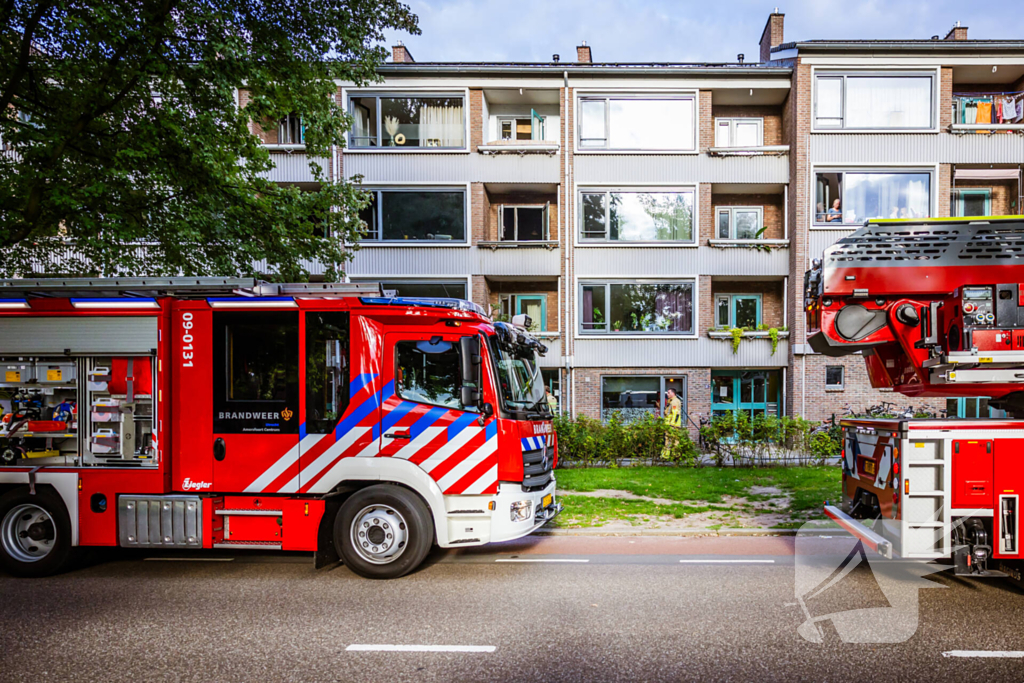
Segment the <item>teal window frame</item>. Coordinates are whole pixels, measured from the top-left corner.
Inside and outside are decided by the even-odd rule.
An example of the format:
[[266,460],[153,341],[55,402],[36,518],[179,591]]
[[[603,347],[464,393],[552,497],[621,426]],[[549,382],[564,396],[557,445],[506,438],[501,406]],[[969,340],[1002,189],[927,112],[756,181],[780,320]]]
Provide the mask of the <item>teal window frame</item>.
[[[714,312],[716,328],[721,329],[736,328],[736,304],[738,300],[753,299],[757,301],[757,310],[755,328],[763,322],[762,312],[763,310],[761,294],[715,294],[715,308]],[[729,301],[729,319],[727,324],[722,323],[720,318],[719,303],[727,298]]]
[[[711,404],[712,415],[728,412],[747,411],[752,417],[755,410],[763,410],[768,415],[781,416],[783,403],[783,390],[781,373],[776,370],[739,370],[731,371],[713,370],[711,387],[712,391]],[[753,399],[753,383],[759,374],[764,383],[764,401],[742,401],[742,384],[748,381],[751,385],[751,398]],[[730,402],[721,402],[715,400],[721,396],[716,396],[717,384],[714,380],[718,378],[731,378],[732,395]],[[770,377],[771,373],[777,373],[776,394],[773,401],[768,395],[771,386]]]
[[538,321],[539,327],[538,331],[545,332],[546,328],[547,313],[546,306],[546,296],[542,295],[516,295],[516,314],[523,314],[523,301],[540,301],[541,307],[541,319]]
[[981,188],[975,189],[958,189],[956,192],[956,215],[959,217],[965,217],[964,210],[965,202],[965,198],[971,196],[983,196],[985,199],[985,208],[983,216],[988,216],[992,215],[992,193],[991,189]]

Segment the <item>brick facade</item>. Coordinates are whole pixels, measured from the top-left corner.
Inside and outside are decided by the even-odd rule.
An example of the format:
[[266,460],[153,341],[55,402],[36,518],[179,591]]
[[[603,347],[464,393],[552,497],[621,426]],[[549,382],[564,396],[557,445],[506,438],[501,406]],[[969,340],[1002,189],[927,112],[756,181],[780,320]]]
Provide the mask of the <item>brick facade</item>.
[[716,238],[717,220],[717,208],[728,206],[746,206],[761,207],[763,211],[763,225],[768,227],[763,236],[766,239],[783,239],[785,235],[783,198],[782,194],[711,194],[708,210],[701,213],[701,243],[706,245],[708,239]]
[[489,208],[486,228],[484,232],[484,239],[490,241],[499,241],[501,237],[501,217],[500,212],[501,206],[509,207],[516,206],[539,206],[549,202],[548,221],[548,240],[555,241],[559,239],[559,216],[558,197],[557,193],[541,193],[513,193],[507,194],[487,193]]
[[[780,107],[733,105],[712,105],[712,118],[763,118],[763,144],[767,146],[784,144],[782,140],[782,113]],[[712,137],[712,146],[714,138]]]
[[515,294],[543,295],[545,297],[546,321],[545,332],[558,332],[560,328],[560,303],[558,299],[558,286],[556,282],[534,281],[512,281],[488,280],[489,286],[489,303],[494,311],[501,311],[500,300],[502,295]]
[[[1017,205],[1019,198],[1016,180],[957,180],[955,184],[955,190],[986,189],[990,191],[990,215],[1015,215],[1019,213]],[[955,207],[951,207],[951,213],[956,214]],[[956,200],[955,194],[950,200]]]

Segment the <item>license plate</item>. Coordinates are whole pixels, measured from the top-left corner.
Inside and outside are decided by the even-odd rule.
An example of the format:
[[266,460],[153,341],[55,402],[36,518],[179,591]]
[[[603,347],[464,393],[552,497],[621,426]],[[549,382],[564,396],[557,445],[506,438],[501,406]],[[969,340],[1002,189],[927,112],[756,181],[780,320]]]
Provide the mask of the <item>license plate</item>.
[[553,500],[553,495],[548,493],[542,500],[542,508],[546,508],[552,504]]
[[875,474],[876,470],[876,464],[872,461],[865,461],[865,472],[868,474]]

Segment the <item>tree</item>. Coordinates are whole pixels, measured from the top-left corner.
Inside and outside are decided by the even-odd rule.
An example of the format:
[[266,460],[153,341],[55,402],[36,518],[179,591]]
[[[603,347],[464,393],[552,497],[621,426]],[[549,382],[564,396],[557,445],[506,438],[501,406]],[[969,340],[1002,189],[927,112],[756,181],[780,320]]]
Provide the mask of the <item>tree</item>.
[[[93,275],[247,275],[271,271],[282,279],[303,278],[302,260],[315,259],[329,266],[330,276],[343,267],[362,228],[357,214],[369,199],[355,184],[327,180],[319,164],[310,163],[321,189],[307,192],[266,181],[271,156],[252,133],[251,124],[271,125],[294,111],[303,116],[307,158],[328,157],[332,145],[342,145],[352,119],[341,109],[335,79],[360,84],[372,82],[387,53],[381,45],[386,28],[418,33],[416,16],[397,0],[0,0],[0,275],[37,273]],[[238,88],[248,92],[247,106],[239,106]]]

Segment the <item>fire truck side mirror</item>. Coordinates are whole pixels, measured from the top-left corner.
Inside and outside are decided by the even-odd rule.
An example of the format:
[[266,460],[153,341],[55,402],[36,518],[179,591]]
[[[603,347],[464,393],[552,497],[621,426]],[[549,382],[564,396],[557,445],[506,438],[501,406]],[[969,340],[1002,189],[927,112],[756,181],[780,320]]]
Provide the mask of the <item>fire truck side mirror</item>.
[[478,406],[482,399],[481,382],[481,366],[480,345],[479,336],[467,336],[460,339],[460,350],[462,369],[461,401],[464,406]]

